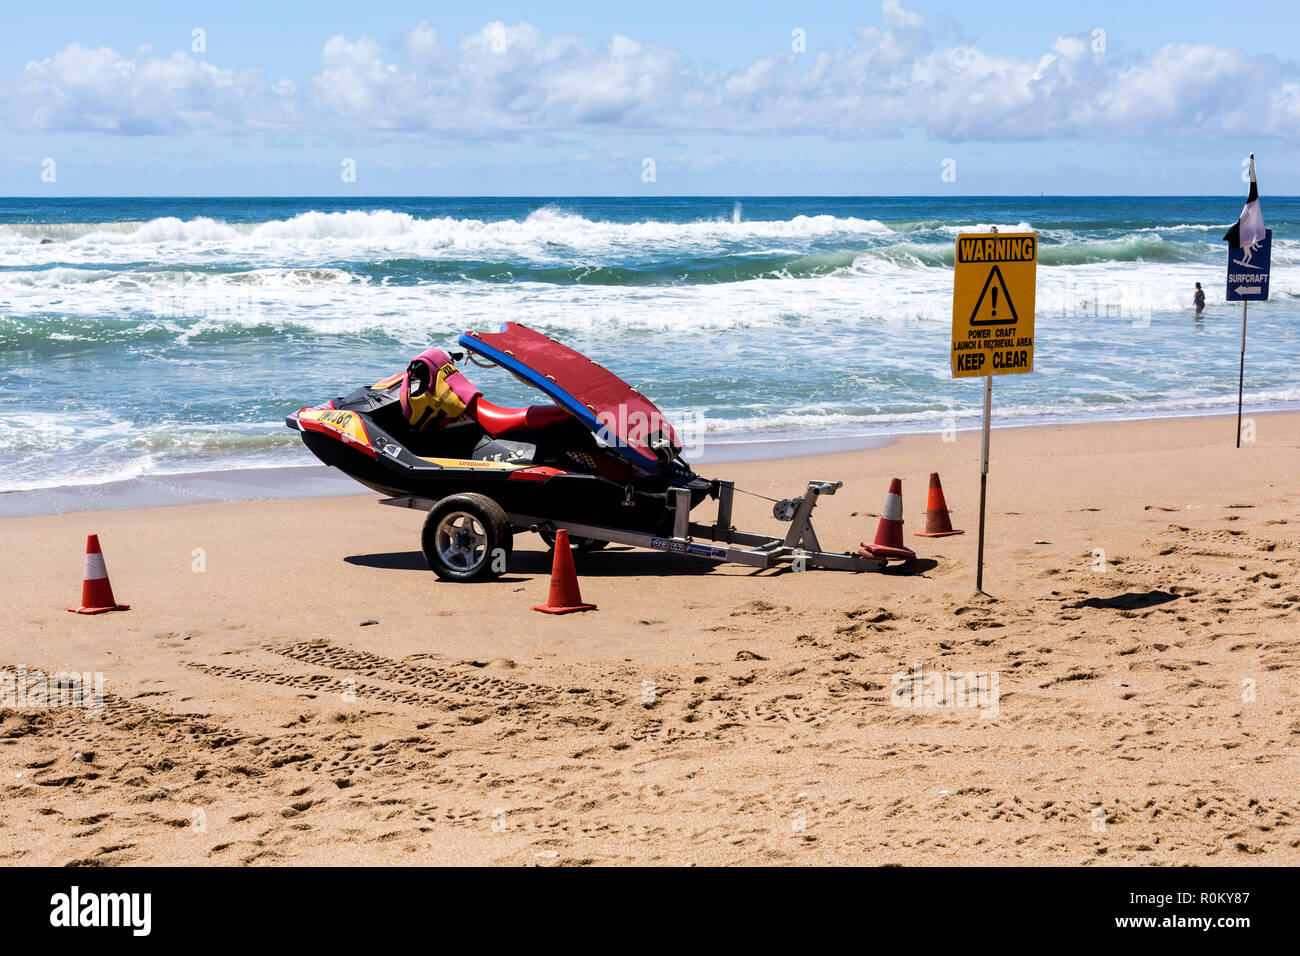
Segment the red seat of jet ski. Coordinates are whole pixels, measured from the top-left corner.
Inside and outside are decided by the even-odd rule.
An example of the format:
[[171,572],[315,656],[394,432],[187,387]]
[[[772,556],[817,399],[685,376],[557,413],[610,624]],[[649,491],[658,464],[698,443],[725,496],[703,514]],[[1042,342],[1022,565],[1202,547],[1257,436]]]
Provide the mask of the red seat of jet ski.
[[479,395],[472,402],[469,409],[470,413],[491,436],[498,437],[516,431],[540,428],[563,421],[571,417],[565,410],[557,405],[540,405],[523,408],[506,408],[494,405]]

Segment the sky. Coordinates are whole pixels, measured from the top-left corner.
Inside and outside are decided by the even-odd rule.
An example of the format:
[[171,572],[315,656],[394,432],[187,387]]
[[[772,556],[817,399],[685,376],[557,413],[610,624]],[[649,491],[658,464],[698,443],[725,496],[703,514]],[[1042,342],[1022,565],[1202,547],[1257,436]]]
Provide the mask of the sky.
[[1241,160],[1255,150],[1262,193],[1300,194],[1300,4],[1102,1],[1071,5],[1022,2],[665,2],[359,3],[355,0],[273,3],[10,4],[0,38],[0,196],[274,195],[1234,195],[1242,191]]

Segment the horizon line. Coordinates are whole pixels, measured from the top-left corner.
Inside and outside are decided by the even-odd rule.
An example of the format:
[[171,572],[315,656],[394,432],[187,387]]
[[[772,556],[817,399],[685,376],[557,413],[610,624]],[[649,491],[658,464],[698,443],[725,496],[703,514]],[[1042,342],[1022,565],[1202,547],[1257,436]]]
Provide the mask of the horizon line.
[[[982,199],[1205,199],[1241,200],[1234,194],[1151,193],[1147,194],[1097,193],[1065,194],[1023,194],[1001,193],[948,195],[944,194],[755,193],[751,194],[732,193],[664,194],[645,195],[623,194],[538,193],[534,194],[388,193],[360,195],[300,194],[267,193],[263,194],[177,194],[147,195],[128,194],[44,195],[16,195],[0,196],[0,202],[16,200],[37,200],[60,201],[103,199],[134,199],[138,200],[169,199],[297,199],[310,200],[441,199],[623,199],[636,200],[659,199]],[[1296,199],[1300,195],[1270,194],[1270,199]]]

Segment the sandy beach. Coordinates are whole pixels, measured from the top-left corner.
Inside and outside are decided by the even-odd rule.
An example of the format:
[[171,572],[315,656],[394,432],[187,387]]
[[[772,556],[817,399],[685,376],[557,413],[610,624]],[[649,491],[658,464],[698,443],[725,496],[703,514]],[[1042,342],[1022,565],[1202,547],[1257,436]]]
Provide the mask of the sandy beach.
[[[974,596],[979,434],[915,436],[875,450],[705,468],[761,495],[796,495],[810,477],[846,482],[815,514],[823,545],[847,550],[872,537],[890,477],[903,478],[908,541],[933,564],[914,574],[762,573],[618,547],[579,561],[583,594],[599,611],[551,618],[530,610],[546,596],[549,558],[536,535],[519,535],[510,574],[479,586],[439,583],[418,553],[420,514],[378,507],[373,496],[221,503],[0,520],[0,578],[5,584],[0,670],[102,672],[103,715],[72,707],[0,707],[0,860],[9,864],[1005,864],[1294,864],[1300,861],[1300,694],[1294,681],[1300,667],[1300,413],[1256,415],[1256,440],[1235,450],[1229,417],[995,430],[989,493],[986,598]],[[977,708],[919,695],[914,707],[896,706],[899,674],[982,674],[998,691]],[[99,534],[117,598],[133,610],[87,618],[64,610],[78,602],[85,534]],[[920,539],[928,472],[940,471],[960,537]],[[777,529],[765,500],[739,495],[736,524]]]

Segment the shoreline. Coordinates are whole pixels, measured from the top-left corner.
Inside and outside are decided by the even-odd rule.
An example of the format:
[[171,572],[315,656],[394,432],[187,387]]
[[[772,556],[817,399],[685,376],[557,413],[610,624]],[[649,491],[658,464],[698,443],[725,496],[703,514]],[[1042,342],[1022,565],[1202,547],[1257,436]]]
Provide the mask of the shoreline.
[[[335,469],[313,460],[297,465],[273,465],[149,474],[103,482],[65,485],[0,492],[0,520],[82,512],[134,510],[204,503],[288,500],[373,495],[377,494]],[[904,440],[942,435],[943,428],[926,431],[887,432],[869,435],[824,436],[716,443],[691,459],[691,465],[706,468],[718,465],[782,461],[884,449]],[[1210,419],[1235,419],[1235,411],[1204,414],[1195,413],[1051,423],[1043,421],[998,423],[995,408],[992,432],[1085,428],[1129,424]],[[1243,416],[1249,418],[1293,414],[1297,408],[1270,406],[1264,409],[1245,407]],[[979,424],[955,429],[954,437],[980,431]]]

